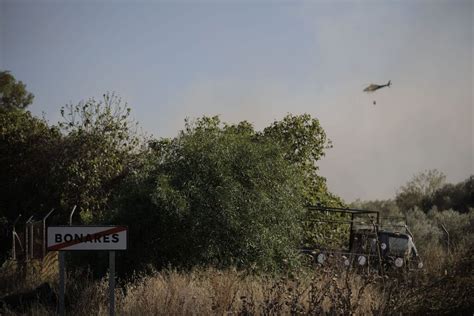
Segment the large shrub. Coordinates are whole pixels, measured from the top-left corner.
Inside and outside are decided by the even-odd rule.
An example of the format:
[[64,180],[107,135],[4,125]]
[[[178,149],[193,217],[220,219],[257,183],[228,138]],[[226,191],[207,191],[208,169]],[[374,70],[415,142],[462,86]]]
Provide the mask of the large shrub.
[[284,157],[284,152],[278,144],[256,136],[248,122],[230,126],[220,124],[218,117],[208,118],[204,117],[193,123],[187,122],[186,127],[176,138],[154,142],[147,166],[128,180],[119,197],[117,220],[130,224],[131,245],[128,257],[132,265],[151,263],[161,266],[167,264],[186,266],[211,264],[220,267],[225,266],[252,267],[269,272],[294,263],[301,237],[300,220],[303,213],[302,186],[302,171]]

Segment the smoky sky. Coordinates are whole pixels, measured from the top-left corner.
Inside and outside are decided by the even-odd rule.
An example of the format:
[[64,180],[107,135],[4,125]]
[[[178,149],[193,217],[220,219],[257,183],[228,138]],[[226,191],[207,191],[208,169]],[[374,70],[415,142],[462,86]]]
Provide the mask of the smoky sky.
[[[473,6],[471,1],[399,1],[395,2],[353,1],[278,2],[252,1],[203,2],[199,1],[157,2],[94,1],[87,2],[31,1],[2,1],[0,5],[0,68],[9,70],[35,94],[35,102],[30,109],[34,114],[43,115],[53,124],[59,119],[59,109],[62,105],[101,95],[107,91],[115,91],[128,101],[143,129],[157,137],[174,137],[187,118],[218,114],[226,122],[251,121],[258,130],[289,113],[296,114],[308,113],[319,120],[334,145],[319,163],[320,171],[327,179],[330,190],[349,201],[356,199],[381,199],[393,197],[397,189],[419,171],[435,168],[445,173],[451,182],[461,181],[474,173],[473,102]],[[370,83],[385,84],[390,79],[393,86],[368,95],[361,90]]]

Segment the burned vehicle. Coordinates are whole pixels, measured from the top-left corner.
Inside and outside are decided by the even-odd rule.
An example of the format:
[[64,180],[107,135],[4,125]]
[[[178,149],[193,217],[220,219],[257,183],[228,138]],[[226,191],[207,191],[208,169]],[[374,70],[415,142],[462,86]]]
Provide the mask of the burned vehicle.
[[314,217],[316,222],[315,229],[324,232],[319,234],[318,243],[309,248],[303,248],[302,252],[310,256],[317,265],[339,264],[348,268],[365,269],[379,272],[417,270],[423,268],[423,264],[415,245],[413,237],[403,217],[387,217],[381,218],[379,212],[347,208],[333,208],[317,206],[309,206],[308,211],[317,212]]

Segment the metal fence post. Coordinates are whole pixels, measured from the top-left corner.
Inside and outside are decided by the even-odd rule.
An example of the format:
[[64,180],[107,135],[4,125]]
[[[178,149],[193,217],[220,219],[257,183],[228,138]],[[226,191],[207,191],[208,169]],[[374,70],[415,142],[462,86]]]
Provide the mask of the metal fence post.
[[54,208],[43,218],[42,222],[43,222],[43,254],[43,259],[46,255],[46,224],[46,220],[51,214],[54,210]]
[[69,221],[69,226],[73,225],[72,224],[72,218],[77,206],[78,205],[74,205],[72,210],[70,214]]
[[13,224],[13,228],[12,235],[13,238],[12,243],[13,241],[12,248],[12,256],[15,261],[16,259],[16,246],[15,237],[17,237],[16,229],[16,225],[19,219],[20,219],[22,215],[20,213],[19,215],[16,219]]
[[34,232],[33,221],[29,223],[30,235],[30,259],[33,260],[34,258]]
[[27,261],[32,258],[29,258],[30,248],[31,247],[30,243],[30,239],[29,235],[30,233],[29,226],[30,222],[33,218],[33,215],[29,217],[25,224],[25,257],[26,261]]

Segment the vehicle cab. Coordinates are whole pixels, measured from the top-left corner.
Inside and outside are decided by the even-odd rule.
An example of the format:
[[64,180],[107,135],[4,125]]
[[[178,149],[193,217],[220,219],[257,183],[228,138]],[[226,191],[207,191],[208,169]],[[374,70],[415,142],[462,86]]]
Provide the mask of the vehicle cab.
[[412,238],[409,234],[405,233],[385,231],[379,231],[378,235],[381,258],[385,263],[392,264],[397,268],[401,268],[406,265],[410,268],[422,268],[423,264],[417,250]]

